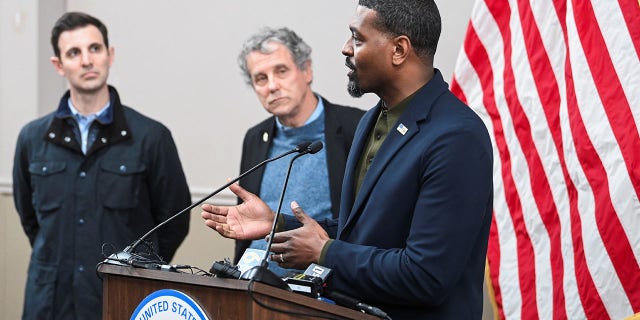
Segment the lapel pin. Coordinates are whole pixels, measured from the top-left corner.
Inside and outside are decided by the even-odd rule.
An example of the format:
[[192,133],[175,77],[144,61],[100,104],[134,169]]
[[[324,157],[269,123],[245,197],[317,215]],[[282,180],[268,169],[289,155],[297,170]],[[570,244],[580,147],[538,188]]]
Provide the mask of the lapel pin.
[[264,132],[262,138],[264,142],[267,142],[269,137],[268,133],[266,132]]
[[400,123],[397,128],[397,131],[401,133],[403,135],[405,135],[407,133],[408,129],[404,124]]

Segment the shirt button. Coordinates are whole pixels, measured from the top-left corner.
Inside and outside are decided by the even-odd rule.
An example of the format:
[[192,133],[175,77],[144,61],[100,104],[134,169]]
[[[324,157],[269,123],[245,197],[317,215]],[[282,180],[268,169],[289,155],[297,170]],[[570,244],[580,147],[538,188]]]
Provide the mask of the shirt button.
[[100,139],[103,144],[107,143],[107,139],[103,137],[103,138]]
[[121,136],[126,136],[127,135],[127,131],[123,130],[121,132]]
[[45,165],[43,168],[42,166],[42,172],[45,173],[46,173],[48,169]]
[[85,171],[81,171],[79,174],[80,177],[82,178],[86,177],[86,172]]
[[71,138],[69,137],[65,137],[64,140],[65,142],[69,143],[71,140]]
[[55,133],[51,132],[49,134],[49,138],[54,139],[56,135]]
[[79,265],[78,267],[78,271],[80,272],[84,272],[85,269],[83,265]]
[[121,165],[119,168],[120,171],[124,173],[125,172],[127,171],[127,167],[125,165]]
[[83,218],[79,218],[81,219],[78,219],[78,225],[84,225],[85,221]]

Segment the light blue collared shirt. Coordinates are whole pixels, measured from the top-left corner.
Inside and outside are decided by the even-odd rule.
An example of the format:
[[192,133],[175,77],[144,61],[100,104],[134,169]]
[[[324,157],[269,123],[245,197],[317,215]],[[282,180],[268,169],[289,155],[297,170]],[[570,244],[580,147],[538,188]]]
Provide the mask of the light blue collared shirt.
[[[323,112],[324,110],[324,106],[322,98],[320,96],[316,95],[317,99],[318,99],[318,103],[315,110],[309,118],[303,125],[303,126],[308,124],[312,122],[318,118]],[[290,129],[290,127],[288,127],[282,124],[276,116],[275,121],[276,119],[276,124],[279,130],[283,130],[284,131]]]
[[104,107],[94,114],[86,116],[80,114],[78,110],[74,107],[70,98],[69,97],[68,102],[69,108],[74,118],[77,121],[81,137],[81,143],[82,153],[86,154],[88,146],[89,129],[91,125],[94,120],[102,115],[109,107],[111,103],[109,100]]

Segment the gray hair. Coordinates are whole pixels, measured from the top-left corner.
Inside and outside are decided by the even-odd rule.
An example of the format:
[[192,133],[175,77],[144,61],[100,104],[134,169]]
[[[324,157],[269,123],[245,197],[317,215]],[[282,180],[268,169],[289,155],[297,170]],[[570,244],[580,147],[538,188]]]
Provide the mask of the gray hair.
[[247,56],[252,52],[257,51],[266,54],[271,54],[274,50],[267,45],[271,42],[277,42],[282,44],[287,47],[293,58],[297,66],[301,70],[307,69],[307,62],[311,60],[310,56],[312,51],[311,47],[304,42],[295,32],[285,27],[276,29],[265,27],[245,41],[242,49],[238,57],[238,63],[247,84],[252,85],[252,79],[247,66]]

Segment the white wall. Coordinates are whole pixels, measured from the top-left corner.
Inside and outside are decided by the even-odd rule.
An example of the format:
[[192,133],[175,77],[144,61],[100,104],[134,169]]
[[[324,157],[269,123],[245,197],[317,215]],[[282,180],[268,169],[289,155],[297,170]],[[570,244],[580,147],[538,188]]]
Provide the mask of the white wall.
[[[349,33],[347,26],[358,2],[354,0],[341,0],[302,2],[294,0],[198,1],[128,1],[66,0],[66,9],[84,11],[99,17],[109,28],[111,45],[115,47],[116,55],[109,82],[117,87],[124,103],[164,123],[171,129],[177,144],[190,186],[196,196],[207,194],[237,174],[242,137],[246,129],[267,116],[250,89],[243,82],[235,59],[243,41],[261,26],[290,27],[313,47],[314,89],[332,101],[368,109],[378,100],[374,95],[367,95],[360,99],[352,99],[346,92],[346,68],[340,50]],[[50,54],[49,31],[59,12],[48,7],[64,4],[63,0],[49,1],[0,0],[8,7],[3,11],[2,38],[0,92],[0,183],[9,184],[13,150],[18,130],[25,122],[54,109],[64,86],[63,80],[57,77],[48,61]],[[450,80],[472,5],[439,0],[443,19],[443,35],[435,63]],[[22,27],[12,27],[9,22],[19,13],[24,21]],[[30,19],[36,19],[38,10],[51,13],[41,13],[39,30],[36,22],[31,29]],[[228,201],[233,197],[229,196],[218,201]],[[31,8],[23,6],[31,2]]]

